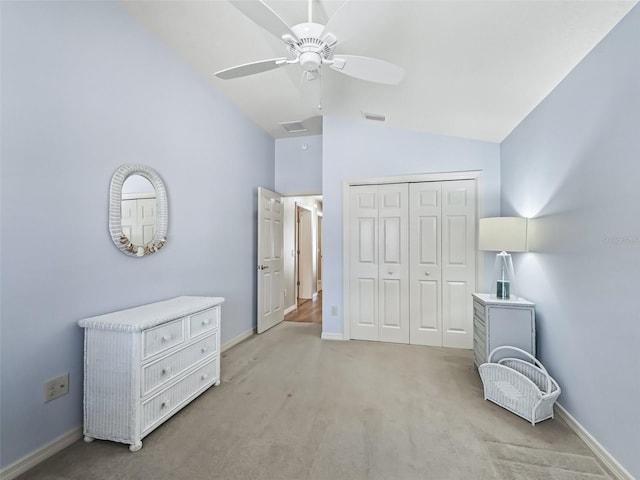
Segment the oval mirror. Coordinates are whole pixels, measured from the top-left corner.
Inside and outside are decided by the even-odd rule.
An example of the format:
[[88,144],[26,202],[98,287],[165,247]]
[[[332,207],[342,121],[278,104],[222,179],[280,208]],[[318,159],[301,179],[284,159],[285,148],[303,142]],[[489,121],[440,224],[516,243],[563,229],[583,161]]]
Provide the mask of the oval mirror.
[[140,257],[154,253],[161,249],[165,245],[168,220],[168,211],[166,190],[161,178],[154,170],[147,166],[135,164],[128,164],[120,167],[114,174],[111,181],[110,198],[110,210],[109,225],[113,241],[120,250],[127,255]]

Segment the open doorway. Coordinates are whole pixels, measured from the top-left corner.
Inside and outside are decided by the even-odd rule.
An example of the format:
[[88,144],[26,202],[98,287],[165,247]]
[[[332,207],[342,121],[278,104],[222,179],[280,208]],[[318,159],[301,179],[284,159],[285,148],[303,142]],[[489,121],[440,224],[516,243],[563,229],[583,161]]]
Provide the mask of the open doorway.
[[322,243],[321,239],[322,197],[318,196],[285,197],[284,234],[284,249],[285,311],[285,320],[289,321],[322,323]]

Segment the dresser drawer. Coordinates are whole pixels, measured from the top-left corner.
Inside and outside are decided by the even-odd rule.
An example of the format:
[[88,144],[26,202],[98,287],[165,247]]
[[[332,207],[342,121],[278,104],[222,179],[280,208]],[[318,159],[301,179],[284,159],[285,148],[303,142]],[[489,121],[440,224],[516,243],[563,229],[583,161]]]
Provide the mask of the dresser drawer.
[[475,300],[473,302],[473,309],[474,315],[479,317],[483,322],[483,324],[486,318],[485,307],[484,305],[483,305],[479,302]]
[[184,341],[184,337],[183,318],[169,323],[143,331],[143,358],[145,359],[181,343]]
[[193,395],[211,385],[217,380],[218,364],[218,358],[216,355],[212,360],[171,387],[159,393],[142,404],[142,425],[143,435],[147,433],[152,429],[166,417],[173,413],[177,409],[181,408],[183,403]]
[[486,344],[483,338],[474,333],[474,355],[476,358],[480,358],[483,362],[486,361]]
[[174,353],[166,357],[144,366],[142,376],[142,396],[146,395],[158,387],[162,386],[170,380],[176,377],[194,365],[206,358],[217,353],[217,339],[218,333],[215,332],[211,335],[207,336],[193,344]]
[[220,310],[219,307],[214,307],[210,309],[190,316],[188,321],[189,323],[189,336],[192,338],[210,331],[218,329],[219,315]]
[[474,331],[479,333],[483,338],[485,337],[486,329],[486,327],[484,321],[479,317],[475,315],[474,316]]

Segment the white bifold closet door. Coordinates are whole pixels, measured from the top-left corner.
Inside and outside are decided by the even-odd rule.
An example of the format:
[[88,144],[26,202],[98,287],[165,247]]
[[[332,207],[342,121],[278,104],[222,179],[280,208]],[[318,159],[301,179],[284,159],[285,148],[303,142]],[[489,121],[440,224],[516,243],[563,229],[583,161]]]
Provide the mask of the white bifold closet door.
[[472,294],[475,290],[475,216],[475,183],[472,179],[451,181],[414,183],[410,186],[410,343],[414,344],[463,348],[472,348],[473,342],[472,317]]
[[355,339],[372,340],[401,343],[409,343],[409,279],[408,226],[408,184],[397,184],[355,186],[350,188],[350,293],[351,337]]
[[426,345],[471,348],[473,343],[471,294],[475,289],[475,183],[472,179],[451,181],[357,186],[350,187],[350,238],[349,253],[350,257],[349,300],[351,338]]

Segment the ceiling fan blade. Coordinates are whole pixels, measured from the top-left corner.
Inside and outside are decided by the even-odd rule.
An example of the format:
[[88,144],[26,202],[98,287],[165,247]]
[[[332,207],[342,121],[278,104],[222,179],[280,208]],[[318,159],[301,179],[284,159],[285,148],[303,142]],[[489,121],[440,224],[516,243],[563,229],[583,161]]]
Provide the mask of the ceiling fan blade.
[[300,83],[300,92],[303,105],[313,108],[315,110],[321,110],[321,81],[320,70],[316,72],[303,72]]
[[284,34],[288,34],[297,40],[297,36],[280,16],[261,0],[228,0],[232,5],[257,24],[278,38],[281,39]]
[[319,24],[323,25],[327,24],[329,18],[324,7],[319,0],[311,0],[312,16],[312,21]]
[[374,58],[354,55],[337,55],[333,57],[333,61],[330,65],[331,68],[341,73],[357,78],[377,83],[393,85],[400,83],[404,76],[404,69],[394,64]]
[[333,34],[341,44],[355,35],[360,25],[368,25],[372,23],[374,19],[378,18],[383,15],[386,2],[378,1],[345,0],[343,4],[338,8],[325,25],[325,27],[319,37],[322,38],[329,33]]
[[286,56],[282,58],[277,58],[253,62],[229,68],[216,72],[215,75],[219,78],[226,80],[247,76],[275,69],[283,65],[287,65],[286,60]]

